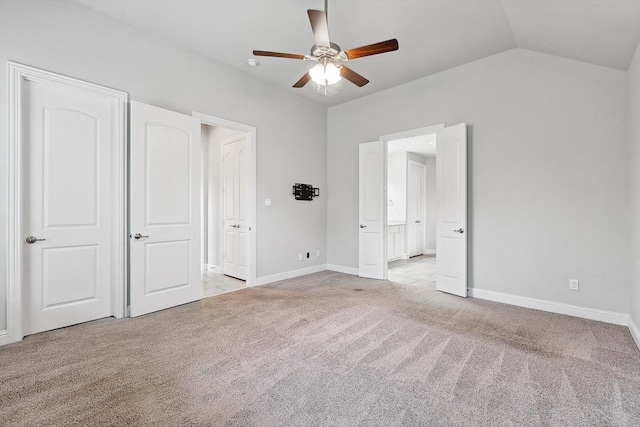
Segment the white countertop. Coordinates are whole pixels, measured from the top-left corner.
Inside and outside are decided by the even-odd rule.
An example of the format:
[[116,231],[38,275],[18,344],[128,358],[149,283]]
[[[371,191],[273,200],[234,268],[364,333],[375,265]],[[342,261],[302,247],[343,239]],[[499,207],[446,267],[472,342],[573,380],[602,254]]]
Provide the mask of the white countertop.
[[403,220],[389,220],[388,223],[388,225],[392,226],[395,225],[405,225],[405,221]]

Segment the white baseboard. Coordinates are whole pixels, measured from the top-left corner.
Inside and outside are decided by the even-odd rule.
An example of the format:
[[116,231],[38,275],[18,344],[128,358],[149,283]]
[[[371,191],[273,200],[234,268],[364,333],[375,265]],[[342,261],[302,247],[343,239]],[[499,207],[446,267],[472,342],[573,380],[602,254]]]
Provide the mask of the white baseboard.
[[255,286],[259,286],[279,281],[319,272],[324,271],[327,269],[326,263],[321,265],[318,265],[304,268],[266,276],[257,277]]
[[424,249],[423,251],[423,255],[436,255],[436,249],[434,248],[432,249]]
[[359,274],[359,269],[357,268],[348,267],[330,264],[327,264],[326,269],[332,271],[348,274],[358,276]]
[[619,325],[630,326],[630,317],[626,314],[590,308],[586,308],[567,304],[525,297],[507,294],[491,291],[471,288],[469,291],[469,296],[480,299],[488,300],[523,307],[561,314]]
[[628,326],[631,334],[639,350],[640,350],[640,331],[637,326],[632,319],[630,315],[628,321]]

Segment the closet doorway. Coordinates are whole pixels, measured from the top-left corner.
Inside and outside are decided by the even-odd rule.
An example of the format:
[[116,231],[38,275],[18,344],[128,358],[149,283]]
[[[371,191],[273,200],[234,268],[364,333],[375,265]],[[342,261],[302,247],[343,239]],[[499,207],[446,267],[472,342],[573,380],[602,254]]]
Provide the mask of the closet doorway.
[[202,229],[201,233],[202,297],[208,297],[234,291],[249,286],[251,276],[255,277],[255,270],[252,266],[252,240],[254,241],[251,223],[252,213],[255,208],[251,194],[253,190],[252,179],[255,170],[252,166],[251,146],[255,134],[250,127],[195,113],[202,121],[202,180],[201,205]]

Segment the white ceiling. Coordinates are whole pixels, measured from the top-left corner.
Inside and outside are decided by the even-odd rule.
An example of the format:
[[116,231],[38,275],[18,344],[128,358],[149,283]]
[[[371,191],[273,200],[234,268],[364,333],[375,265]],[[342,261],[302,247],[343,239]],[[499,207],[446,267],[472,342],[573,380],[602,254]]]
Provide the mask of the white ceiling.
[[143,30],[176,45],[215,59],[327,106],[338,104],[513,48],[519,47],[626,71],[640,38],[640,0],[338,0],[329,0],[329,19],[330,39],[344,50],[397,37],[400,46],[398,51],[349,61],[348,66],[371,81],[362,89],[344,80],[333,87],[338,93],[328,97],[318,94],[312,82],[302,89],[290,88],[312,65],[308,62],[288,59],[260,57],[258,67],[250,68],[246,62],[254,49],[307,54],[314,43],[306,9],[324,9],[324,0],[74,0],[99,12]]

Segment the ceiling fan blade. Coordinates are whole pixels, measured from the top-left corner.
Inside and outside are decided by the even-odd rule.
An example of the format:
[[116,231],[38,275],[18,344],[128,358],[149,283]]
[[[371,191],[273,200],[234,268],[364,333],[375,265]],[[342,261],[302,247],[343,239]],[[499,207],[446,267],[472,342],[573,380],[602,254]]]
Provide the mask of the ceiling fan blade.
[[311,79],[311,76],[308,72],[300,78],[293,86],[295,88],[300,88],[306,85]]
[[316,46],[321,47],[330,47],[329,33],[327,20],[325,12],[316,10],[308,10],[308,14],[310,21],[315,40]]
[[368,83],[369,83],[369,80],[347,67],[343,65],[340,69],[340,73],[342,77],[348,80],[353,83],[359,87],[362,87]]
[[389,40],[377,43],[348,50],[344,52],[347,56],[349,60],[364,57],[388,52],[398,50],[399,47],[398,42],[396,39]]
[[292,54],[288,53],[274,52],[258,50],[254,50],[253,55],[257,56],[261,56],[276,57],[283,58],[298,59],[303,60],[305,59],[305,55],[299,54]]

